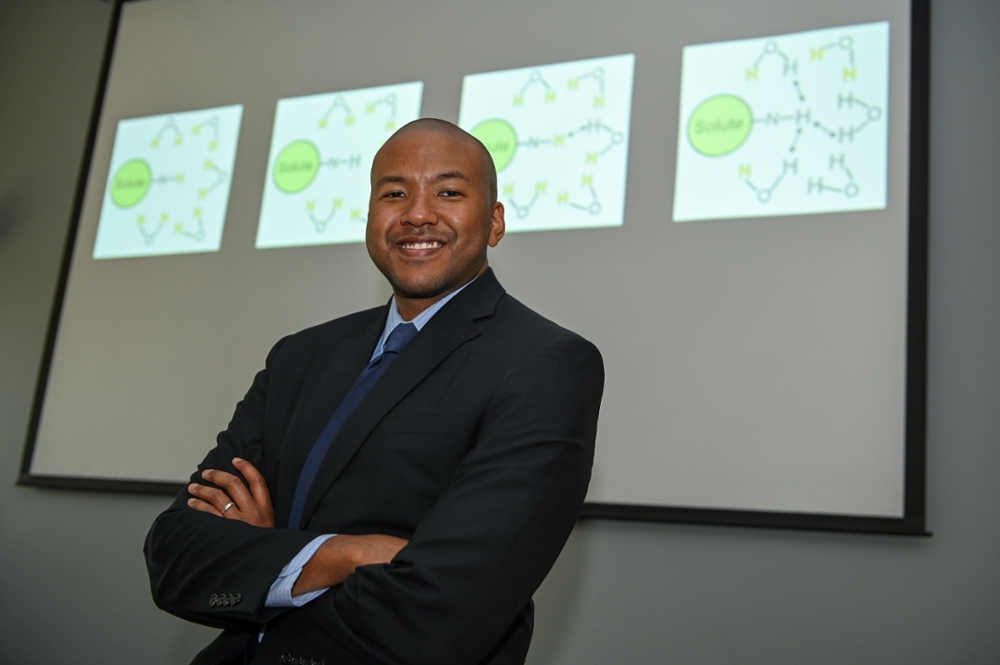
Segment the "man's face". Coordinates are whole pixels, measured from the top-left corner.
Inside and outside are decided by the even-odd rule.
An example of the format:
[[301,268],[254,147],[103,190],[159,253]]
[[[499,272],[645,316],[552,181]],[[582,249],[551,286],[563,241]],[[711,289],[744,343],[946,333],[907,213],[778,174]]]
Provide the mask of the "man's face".
[[366,235],[367,248],[374,263],[390,282],[397,296],[412,299],[440,299],[485,271],[487,246],[494,247],[504,234],[503,205],[489,202],[485,167],[481,151],[471,140],[441,130],[416,128],[400,132],[389,140],[375,157],[371,177],[372,185]]

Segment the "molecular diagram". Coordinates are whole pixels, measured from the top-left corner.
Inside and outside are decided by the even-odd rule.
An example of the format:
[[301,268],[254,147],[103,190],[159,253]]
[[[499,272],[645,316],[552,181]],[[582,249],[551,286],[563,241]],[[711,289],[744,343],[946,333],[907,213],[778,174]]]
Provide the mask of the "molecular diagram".
[[750,39],[687,46],[683,49],[677,159],[673,212],[674,222],[816,214],[885,209],[888,193],[889,133],[887,107],[889,100],[889,25],[886,21]]
[[[200,244],[205,238],[205,226],[201,201],[207,199],[228,180],[229,174],[211,159],[211,153],[219,148],[220,116],[214,115],[208,119],[191,125],[185,133],[174,117],[168,116],[149,142],[149,160],[141,158],[130,159],[120,166],[112,177],[110,196],[115,206],[123,210],[140,207],[153,187],[173,187],[180,190],[169,199],[196,199],[190,215],[180,219],[172,216],[169,210],[161,210],[151,215],[148,210],[138,210],[135,217],[135,226],[146,246],[153,245],[164,230],[170,227],[174,234]],[[192,185],[185,170],[163,173],[149,164],[161,154],[166,162],[177,163],[178,155],[165,153],[183,151],[186,158],[192,150],[202,155],[200,168],[191,176],[196,178],[197,196],[190,196]],[[195,145],[194,149],[184,143],[186,138]],[[193,161],[188,158],[180,161],[187,162]]]
[[[606,103],[606,69],[597,65],[561,80],[559,86],[540,68],[532,69],[522,84],[511,97],[511,109],[529,109],[536,105],[557,106],[564,101],[575,109],[589,107],[591,117],[581,122],[574,122],[555,132],[537,133],[519,132],[515,125],[524,121],[493,118],[480,122],[470,132],[483,142],[493,157],[501,182],[501,194],[520,220],[527,218],[539,202],[554,195],[553,204],[592,215],[599,215],[603,208],[599,190],[600,181],[597,168],[603,157],[613,150],[622,149],[626,133],[608,123],[601,112]],[[537,178],[528,186],[508,167],[522,158],[528,161],[558,163],[558,172],[572,169],[577,171],[575,188],[567,189],[565,179],[561,181],[562,187],[551,191],[548,177]],[[543,152],[550,153],[547,159],[538,159]]]
[[885,209],[888,193],[889,133],[887,109],[889,98],[889,25],[886,21],[750,39],[685,46],[683,52],[673,215],[674,222],[816,214]]
[[[799,62],[781,49],[777,40],[768,40],[751,66],[746,68],[745,77],[748,82],[757,81],[763,75],[779,75],[788,81],[798,102],[795,108],[772,111],[751,119],[752,124],[779,134],[785,132],[787,147],[777,169],[770,169],[778,174],[769,181],[754,180],[751,163],[740,164],[738,174],[760,203],[765,204],[771,200],[786,177],[798,175],[799,167],[798,152],[800,140],[805,132],[813,132],[828,139],[832,149],[829,153],[827,174],[811,173],[806,180],[806,192],[810,195],[833,194],[853,198],[859,194],[860,187],[847,163],[847,153],[836,147],[854,143],[869,124],[881,121],[883,117],[882,109],[855,96],[853,92],[837,92],[835,97],[827,95],[816,100],[808,98],[799,77]],[[844,85],[856,79],[858,71],[855,61],[854,40],[849,34],[835,41],[810,49],[810,62],[818,62],[827,57],[839,56],[844,59],[841,76]],[[831,124],[820,114],[828,111],[834,100],[836,110],[857,109],[852,124]],[[746,133],[750,131],[751,124],[747,124]]]
[[[787,174],[798,175],[799,160],[794,156],[803,131],[817,131],[837,144],[850,143],[871,123],[882,119],[882,109],[857,98],[850,92],[836,94],[837,109],[856,108],[860,110],[856,124],[828,127],[820,118],[815,118],[798,77],[799,62],[781,50],[776,40],[765,42],[763,49],[751,67],[746,69],[746,80],[757,80],[762,64],[769,60],[780,61],[781,75],[789,80],[801,106],[790,112],[774,111],[752,120],[754,124],[776,129],[793,128],[787,151],[790,156],[782,158],[780,171],[775,179],[767,185],[753,182],[750,164],[741,164],[739,173],[761,203],[769,202]],[[845,160],[845,153],[834,151],[829,155],[829,171],[834,172],[824,181],[823,175],[815,174],[806,179],[807,194],[832,193],[852,198],[858,195],[860,188]],[[857,68],[854,63],[854,39],[848,35],[838,40],[810,50],[810,61],[821,61],[830,51],[839,52],[846,58],[841,77],[845,83],[857,78]]]
[[[322,170],[359,169],[364,165],[363,154],[356,151],[345,154],[324,157],[316,143],[306,139],[298,139],[288,144],[280,153],[274,165],[273,171],[274,185],[285,194],[298,194],[310,187]],[[317,131],[324,132],[337,125],[343,132],[360,131],[372,132],[370,124],[360,130],[357,112],[343,95],[335,95],[317,122]],[[387,134],[397,127],[397,97],[395,93],[389,93],[363,104],[363,116],[379,119],[378,134]],[[343,214],[344,198],[338,195],[333,197],[327,206],[318,206],[316,198],[307,198],[304,203],[304,211],[316,234],[322,234],[337,216]],[[359,207],[352,207],[347,215],[348,221],[363,224],[367,221],[364,210]]]

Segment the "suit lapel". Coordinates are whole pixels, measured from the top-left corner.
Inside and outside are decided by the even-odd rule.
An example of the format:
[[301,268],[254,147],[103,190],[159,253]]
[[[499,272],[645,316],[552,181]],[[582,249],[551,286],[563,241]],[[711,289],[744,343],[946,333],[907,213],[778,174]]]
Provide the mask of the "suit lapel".
[[381,335],[388,313],[387,305],[380,317],[356,336],[343,340],[334,352],[300,421],[289,429],[279,455],[280,464],[276,522],[280,526],[287,525],[295,489],[307,456],[328,421],[370,359],[376,344]]
[[[370,433],[388,412],[409,393],[435,368],[460,346],[481,334],[473,320],[491,314],[504,291],[489,269],[438,312],[419,333],[371,389],[357,409],[344,422],[322,464],[305,503],[302,522],[304,527],[327,491],[355,455]],[[316,435],[309,442],[310,448],[326,421],[316,427]],[[308,450],[296,468],[300,470]],[[350,384],[340,397],[348,391]]]

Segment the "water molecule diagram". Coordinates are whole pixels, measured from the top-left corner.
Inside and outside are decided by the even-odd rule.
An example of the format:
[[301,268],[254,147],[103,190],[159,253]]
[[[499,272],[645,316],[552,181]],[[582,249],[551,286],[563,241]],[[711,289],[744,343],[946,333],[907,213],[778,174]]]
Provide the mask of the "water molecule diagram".
[[113,168],[98,230],[95,258],[104,258],[217,250],[220,243],[242,106],[222,108],[120,121],[112,158]]
[[418,114],[422,84],[416,83],[280,100],[276,116],[268,183],[265,189],[257,247],[267,247],[359,241],[363,240],[367,206],[368,168],[376,151],[398,126],[415,118]]
[[[685,54],[677,188],[675,194],[675,220],[804,213],[884,207],[886,163],[887,24],[875,24],[768,38],[752,44],[740,42],[687,47]],[[738,67],[739,58],[755,46],[755,53]],[[726,66],[729,72],[711,71]]]
[[[120,167],[112,179],[111,196],[113,202],[121,209],[133,208],[140,204],[153,186],[173,185],[184,187],[190,185],[185,172],[154,174],[153,169],[145,159],[135,157]],[[146,245],[151,245],[165,226],[171,225],[173,232],[196,242],[205,240],[205,232],[202,207],[198,206],[192,208],[189,220],[171,219],[170,211],[162,210],[157,218],[149,219],[144,211],[136,215],[136,226]],[[210,153],[218,148],[219,116],[215,115],[191,127],[189,134],[192,138],[202,134],[202,129],[209,129],[213,137],[207,141],[201,170],[210,172],[209,180],[200,182],[198,188],[197,199],[204,199],[228,179],[228,173],[220,168],[211,160]],[[150,143],[152,150],[184,149],[185,134],[178,126],[175,118],[169,116]]]
[[467,76],[464,84],[460,124],[483,142],[492,155],[498,174],[501,199],[508,208],[508,231],[620,225],[624,194],[624,181],[631,98],[633,56],[629,55],[519,70]]

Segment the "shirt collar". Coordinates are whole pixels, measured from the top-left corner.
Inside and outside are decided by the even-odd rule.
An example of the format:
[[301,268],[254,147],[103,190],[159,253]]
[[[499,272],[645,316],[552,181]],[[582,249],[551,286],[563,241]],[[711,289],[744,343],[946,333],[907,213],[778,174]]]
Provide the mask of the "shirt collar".
[[[476,278],[468,282],[432,305],[419,314],[411,321],[419,332],[430,320],[440,310],[453,298],[473,282]],[[405,322],[399,312],[395,297],[390,300],[389,311],[384,329],[373,354],[372,359],[382,353],[385,342],[392,330],[398,325]]]

